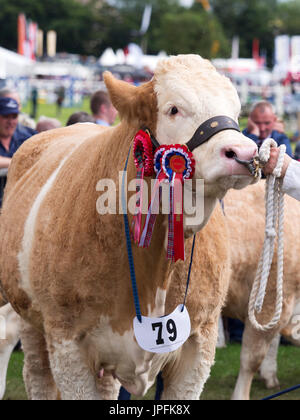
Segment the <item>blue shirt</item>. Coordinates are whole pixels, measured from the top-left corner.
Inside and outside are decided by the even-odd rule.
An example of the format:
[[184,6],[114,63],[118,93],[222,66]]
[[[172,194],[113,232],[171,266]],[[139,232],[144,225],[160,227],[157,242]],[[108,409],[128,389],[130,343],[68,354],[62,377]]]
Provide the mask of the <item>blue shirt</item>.
[[110,124],[106,121],[101,119],[97,119],[96,121],[95,119],[95,123],[98,125],[100,125],[106,127],[110,127]]
[[300,160],[300,142],[299,140],[296,146],[294,157],[294,159],[298,160],[299,162]]
[[36,131],[32,129],[19,124],[18,124],[16,129],[12,137],[9,147],[9,151],[7,151],[4,147],[0,141],[0,156],[11,158],[12,158],[14,154],[23,143],[25,141],[37,133]]
[[[283,133],[281,133],[277,131],[273,131],[270,136],[270,138],[272,138],[277,142],[278,146],[285,145],[286,145],[286,153],[291,157],[293,157],[293,154],[289,138]],[[259,137],[253,134],[250,134],[246,128],[243,132],[243,134],[254,141],[257,145],[260,148],[264,140],[259,139]]]

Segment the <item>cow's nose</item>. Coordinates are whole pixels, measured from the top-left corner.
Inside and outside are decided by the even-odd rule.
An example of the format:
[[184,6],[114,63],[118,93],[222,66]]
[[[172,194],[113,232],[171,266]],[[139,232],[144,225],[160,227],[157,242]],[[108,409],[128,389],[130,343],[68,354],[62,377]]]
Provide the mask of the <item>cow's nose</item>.
[[228,146],[222,149],[221,156],[227,159],[231,159],[233,160],[237,158],[240,160],[245,161],[249,161],[253,159],[257,154],[257,148],[254,144],[254,146]]
[[255,144],[253,145],[236,146],[236,145],[224,147],[221,152],[221,156],[225,165],[225,170],[228,175],[243,175],[250,176],[251,172],[247,166],[247,162],[251,162],[256,155],[257,157],[257,148]]

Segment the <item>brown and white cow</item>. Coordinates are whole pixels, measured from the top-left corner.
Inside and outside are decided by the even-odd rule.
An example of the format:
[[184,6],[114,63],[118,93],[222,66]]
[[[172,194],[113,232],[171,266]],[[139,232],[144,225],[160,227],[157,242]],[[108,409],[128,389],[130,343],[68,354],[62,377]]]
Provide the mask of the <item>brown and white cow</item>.
[[[243,188],[254,181],[245,168],[236,163],[232,156],[250,160],[256,153],[256,145],[240,133],[231,130],[223,131],[194,151],[196,163],[195,177],[205,181],[205,215],[203,223],[185,234],[201,230],[196,243],[195,262],[187,304],[191,319],[192,331],[188,341],[177,351],[160,355],[141,350],[134,337],[132,324],[135,316],[129,272],[122,214],[99,216],[95,208],[99,194],[95,189],[99,180],[109,178],[118,185],[119,171],[123,170],[130,145],[135,133],[145,125],[155,134],[160,144],[187,143],[201,123],[218,115],[225,115],[237,121],[240,110],[240,103],[236,92],[229,80],[218,74],[210,63],[196,55],[173,57],[160,63],[152,81],[138,88],[117,80],[107,73],[105,79],[111,98],[121,117],[121,124],[114,128],[103,130],[96,126],[82,124],[41,134],[24,143],[15,155],[10,168],[0,223],[0,277],[5,296],[23,320],[22,340],[25,356],[24,378],[29,397],[33,399],[56,398],[58,389],[63,399],[89,399],[116,398],[120,382],[132,394],[143,395],[153,383],[159,371],[163,372],[165,384],[163,399],[198,399],[209,374],[214,358],[219,314],[227,291],[229,275],[228,235],[220,208],[211,216],[218,201],[231,188]],[[167,233],[167,216],[159,215],[150,249],[133,249],[142,315],[159,317],[172,312],[183,299],[189,260],[172,264],[166,260],[164,243]],[[131,156],[128,168],[128,182],[136,177],[136,170]],[[188,256],[191,249],[191,238],[187,238],[185,245]]]
[[[261,368],[261,373],[266,381],[268,387],[277,386],[278,382],[276,375],[276,358],[280,332],[289,338],[290,330],[285,329],[293,320],[293,316],[299,296],[300,286],[299,258],[300,252],[300,203],[286,195],[285,202],[285,225],[284,236],[285,240],[284,263],[284,299],[282,316],[278,326],[268,332],[260,332],[253,328],[248,317],[248,306],[249,298],[262,250],[265,230],[265,209],[264,192],[265,182],[261,180],[259,184],[247,188],[237,194],[233,191],[228,194],[225,199],[225,210],[230,236],[232,267],[232,272],[228,294],[223,312],[225,316],[239,319],[245,323],[241,356],[241,362],[240,371],[233,396],[234,400],[249,400],[253,375]],[[275,255],[263,310],[258,317],[259,322],[265,324],[270,321],[274,314],[275,304],[277,266]],[[263,362],[267,355],[269,362]]]

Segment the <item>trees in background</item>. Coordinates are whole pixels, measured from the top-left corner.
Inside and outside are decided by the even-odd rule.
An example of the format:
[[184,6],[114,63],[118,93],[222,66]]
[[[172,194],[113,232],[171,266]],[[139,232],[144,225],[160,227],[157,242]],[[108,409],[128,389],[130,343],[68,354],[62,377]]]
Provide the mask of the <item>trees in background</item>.
[[260,39],[260,47],[268,53],[269,59],[273,58],[274,36],[281,33],[293,35],[300,34],[299,24],[300,18],[300,0],[292,0],[282,3],[277,0],[210,0],[211,10],[206,11],[198,0],[189,10],[180,6],[179,0],[84,0],[49,0],[45,2],[33,0],[0,0],[0,45],[15,51],[17,47],[17,16],[22,11],[32,20],[38,22],[40,28],[46,31],[52,29],[58,32],[57,50],[86,55],[94,55],[99,56],[104,49],[109,46],[116,49],[125,47],[130,42],[142,43],[139,30],[145,5],[151,3],[153,7],[151,26],[143,39],[149,53],[156,53],[163,49],[169,54],[188,53],[197,53],[209,58],[221,56],[227,58],[230,54],[231,39],[238,34],[240,40],[240,54],[244,57],[252,57],[252,43],[254,38]]

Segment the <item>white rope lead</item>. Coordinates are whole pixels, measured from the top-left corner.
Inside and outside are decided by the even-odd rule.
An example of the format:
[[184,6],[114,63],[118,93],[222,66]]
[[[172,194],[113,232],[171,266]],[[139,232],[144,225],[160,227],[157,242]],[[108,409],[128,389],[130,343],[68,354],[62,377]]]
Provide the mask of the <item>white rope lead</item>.
[[[283,181],[279,178],[281,174],[286,150],[286,145],[280,146],[280,153],[277,165],[272,175],[268,176],[266,183],[266,229],[263,250],[259,263],[249,302],[249,318],[252,324],[257,330],[266,332],[274,328],[278,323],[281,317],[283,304],[283,276],[284,230],[284,194],[282,190]],[[257,321],[255,313],[261,313],[263,308],[266,292],[269,277],[274,254],[276,240],[276,236],[278,237],[277,244],[277,256],[277,287],[275,311],[273,318],[268,324],[262,325]],[[276,142],[272,139],[267,139],[261,147],[259,156],[261,163],[266,164],[270,157],[270,151],[272,147],[278,147]]]

